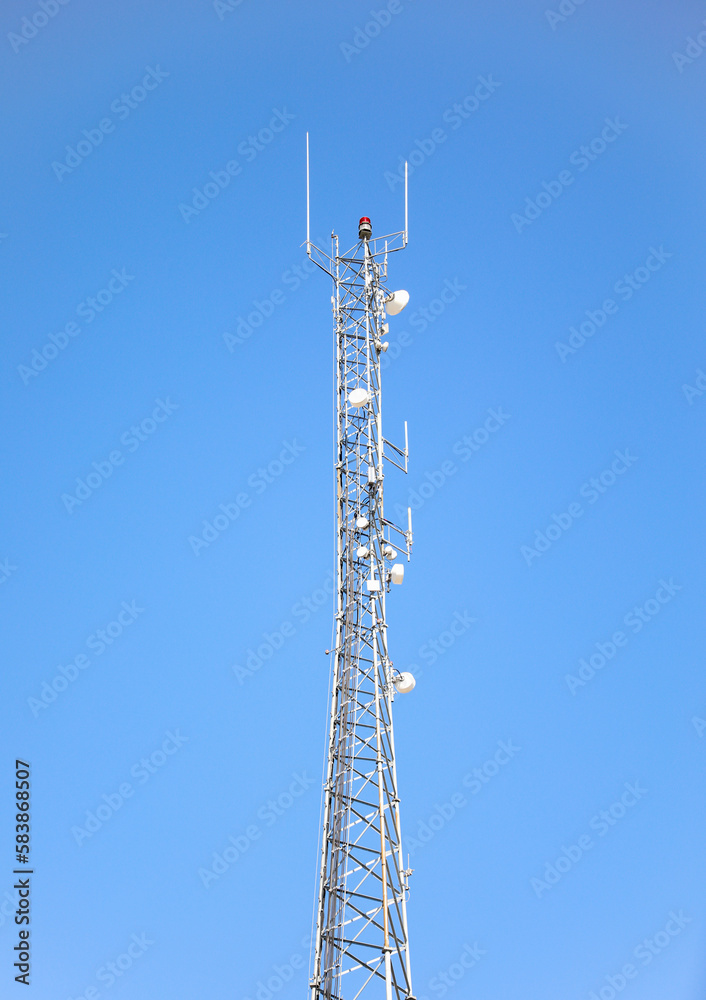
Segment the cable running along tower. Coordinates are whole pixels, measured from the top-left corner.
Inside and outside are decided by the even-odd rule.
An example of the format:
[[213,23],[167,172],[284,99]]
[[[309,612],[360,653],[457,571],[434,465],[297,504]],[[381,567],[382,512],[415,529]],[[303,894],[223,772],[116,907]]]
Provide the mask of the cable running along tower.
[[323,807],[323,823],[310,1000],[413,1000],[406,909],[409,872],[404,869],[392,718],[393,695],[413,690],[413,675],[395,670],[388,654],[385,602],[391,583],[402,584],[405,564],[397,560],[399,548],[409,557],[412,541],[411,510],[405,528],[396,526],[384,516],[383,483],[388,462],[406,473],[408,456],[406,423],[404,450],[383,439],[381,416],[381,356],[387,348],[388,316],[400,312],[410,298],[405,291],[387,291],[387,255],[407,245],[407,186],[405,182],[405,230],[373,240],[370,219],[360,219],[358,243],[340,254],[338,237],[333,234],[330,255],[309,240],[309,164],[307,135],[307,252],[311,260],[331,276],[335,347],[336,453],[335,457],[337,597],[332,665],[330,721]]

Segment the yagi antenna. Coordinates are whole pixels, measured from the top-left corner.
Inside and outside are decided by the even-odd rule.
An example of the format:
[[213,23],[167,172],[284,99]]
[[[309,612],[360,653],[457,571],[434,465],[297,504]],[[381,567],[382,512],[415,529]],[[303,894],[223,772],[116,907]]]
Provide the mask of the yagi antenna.
[[[307,251],[309,251],[311,241],[310,240],[310,165],[309,142],[309,134],[307,130],[306,137],[306,205],[307,227],[307,234],[306,239]],[[408,239],[408,164],[405,160],[405,218],[403,238],[403,246],[406,246]]]

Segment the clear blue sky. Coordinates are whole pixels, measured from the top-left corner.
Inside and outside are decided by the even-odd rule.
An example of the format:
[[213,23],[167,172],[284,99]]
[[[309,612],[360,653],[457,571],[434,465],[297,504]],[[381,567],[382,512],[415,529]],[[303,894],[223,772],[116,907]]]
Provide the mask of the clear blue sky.
[[12,982],[13,759],[30,759],[33,770],[33,996],[41,999],[295,1000],[306,995],[328,684],[333,548],[331,321],[328,279],[303,270],[305,131],[312,147],[312,235],[323,242],[334,227],[348,246],[364,213],[379,234],[402,226],[401,162],[410,157],[410,248],[390,261],[390,284],[410,291],[408,310],[392,320],[385,378],[385,436],[398,443],[409,420],[411,474],[387,477],[387,504],[415,505],[415,556],[389,603],[394,665],[420,674],[415,693],[395,701],[403,825],[414,870],[409,915],[416,997],[563,1000],[698,1000],[704,989],[706,688],[703,634],[703,439],[706,426],[704,105],[706,8],[696,0],[445,2],[183,2],[7,0],[0,15],[5,154],[2,160],[2,564],[4,857],[0,888],[1,994],[22,990]]

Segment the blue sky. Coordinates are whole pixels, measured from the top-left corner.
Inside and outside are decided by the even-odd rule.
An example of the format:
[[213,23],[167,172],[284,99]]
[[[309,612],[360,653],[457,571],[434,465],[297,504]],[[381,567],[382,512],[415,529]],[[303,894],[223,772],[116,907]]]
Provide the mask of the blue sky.
[[[387,505],[414,506],[414,558],[389,603],[391,657],[420,676],[415,692],[395,701],[403,829],[414,870],[409,915],[415,990],[419,1000],[443,996],[543,1000],[695,1000],[704,993],[706,683],[703,670],[703,438],[706,410],[703,92],[706,81],[706,8],[699,2],[510,0],[506,3],[212,2],[8,0],[0,16],[4,137],[0,257],[4,281],[2,379],[4,497],[0,594],[6,843],[13,844],[13,759],[31,760],[33,787],[33,995],[44,1000],[151,997],[288,1000],[305,995],[317,849],[331,631],[333,545],[331,323],[328,279],[305,269],[305,132],[311,136],[312,236],[323,243],[333,227],[347,247],[363,214],[379,234],[402,226],[401,162],[410,159],[410,247],[390,260],[390,285],[410,290],[409,307],[392,321],[385,373],[385,437],[399,442],[409,421],[411,472],[387,477]],[[12,984],[12,855],[7,848],[0,898],[2,978]]]

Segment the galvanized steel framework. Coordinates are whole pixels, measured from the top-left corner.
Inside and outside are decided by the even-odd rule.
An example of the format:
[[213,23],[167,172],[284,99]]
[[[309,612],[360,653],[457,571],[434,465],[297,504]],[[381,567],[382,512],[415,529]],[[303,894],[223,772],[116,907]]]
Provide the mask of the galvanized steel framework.
[[[396,673],[388,654],[385,602],[396,548],[410,553],[412,516],[403,530],[384,517],[383,484],[388,461],[406,472],[408,451],[386,442],[382,435],[380,359],[387,328],[385,309],[388,252],[403,249],[408,239],[405,231],[376,239],[364,238],[342,255],[334,234],[330,256],[307,241],[308,256],[333,278],[333,307],[336,362],[336,414],[337,598],[327,770],[325,775],[320,869],[310,1000],[410,1000],[412,993],[406,909],[409,873],[404,867],[392,719]],[[350,398],[352,390],[365,390],[365,402],[355,407]]]

